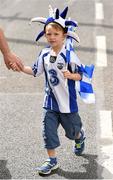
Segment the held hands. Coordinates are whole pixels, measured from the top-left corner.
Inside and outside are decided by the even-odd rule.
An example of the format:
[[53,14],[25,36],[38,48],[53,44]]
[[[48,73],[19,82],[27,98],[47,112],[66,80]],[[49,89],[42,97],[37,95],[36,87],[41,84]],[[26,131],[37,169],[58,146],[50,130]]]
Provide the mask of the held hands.
[[21,60],[18,56],[11,52],[10,52],[4,55],[4,61],[6,65],[6,66],[8,69],[12,69],[14,71],[18,71],[18,72],[22,71],[23,67],[22,61]]

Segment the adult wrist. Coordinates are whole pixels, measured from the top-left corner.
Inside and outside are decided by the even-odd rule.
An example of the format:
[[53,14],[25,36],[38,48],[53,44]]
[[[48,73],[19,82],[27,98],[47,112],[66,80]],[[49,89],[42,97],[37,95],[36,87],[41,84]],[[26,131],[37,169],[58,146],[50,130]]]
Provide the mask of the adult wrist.
[[9,50],[5,50],[7,51],[2,51],[3,56],[6,57],[12,52]]

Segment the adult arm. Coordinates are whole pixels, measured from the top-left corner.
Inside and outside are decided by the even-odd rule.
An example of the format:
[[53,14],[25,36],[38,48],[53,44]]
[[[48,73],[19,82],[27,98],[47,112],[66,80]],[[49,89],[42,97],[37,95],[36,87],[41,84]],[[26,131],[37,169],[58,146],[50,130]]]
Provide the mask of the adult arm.
[[[22,69],[23,65],[20,59],[17,55],[12,52],[11,51],[8,44],[3,31],[0,27],[0,49],[3,55],[4,61],[6,65],[6,66],[9,70],[10,68],[14,70],[20,71]],[[13,69],[12,64],[15,64],[15,68],[17,69]]]

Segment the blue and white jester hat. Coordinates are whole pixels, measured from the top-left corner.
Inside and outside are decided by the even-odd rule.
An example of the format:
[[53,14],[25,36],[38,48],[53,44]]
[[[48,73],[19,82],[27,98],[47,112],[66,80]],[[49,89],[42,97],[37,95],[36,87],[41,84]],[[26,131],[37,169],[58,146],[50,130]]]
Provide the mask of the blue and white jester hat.
[[[58,23],[59,25],[65,29],[66,27],[67,29],[67,36],[72,37],[75,41],[80,42],[80,40],[78,36],[75,32],[69,30],[68,27],[70,27],[70,26],[74,28],[76,28],[78,25],[79,24],[75,21],[73,21],[69,19],[65,19],[68,11],[68,7],[66,7],[60,14],[59,9],[55,8],[54,10],[50,4],[49,7],[49,16],[48,18],[40,17],[36,17],[31,19],[31,22],[38,22],[42,24],[44,24],[44,29],[45,27],[46,25],[52,22]],[[45,32],[43,28],[43,30],[37,35],[36,41],[37,41],[43,36]]]

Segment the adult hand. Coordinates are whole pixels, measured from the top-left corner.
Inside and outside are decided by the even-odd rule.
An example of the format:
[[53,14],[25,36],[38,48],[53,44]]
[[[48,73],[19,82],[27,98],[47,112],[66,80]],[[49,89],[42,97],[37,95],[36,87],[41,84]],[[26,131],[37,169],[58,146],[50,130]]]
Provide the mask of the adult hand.
[[8,52],[8,53],[4,55],[4,61],[6,65],[6,66],[8,69],[12,69],[12,70],[20,72],[23,68],[23,65],[21,59],[15,54],[11,52]]

